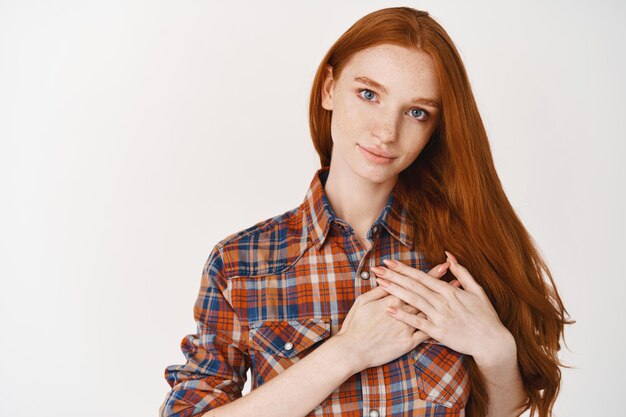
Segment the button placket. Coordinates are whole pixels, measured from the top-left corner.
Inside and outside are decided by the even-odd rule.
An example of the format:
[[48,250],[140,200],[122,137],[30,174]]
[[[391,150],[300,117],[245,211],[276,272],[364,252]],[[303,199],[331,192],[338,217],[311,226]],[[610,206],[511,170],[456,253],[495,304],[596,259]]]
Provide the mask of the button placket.
[[[359,269],[363,268],[365,263],[365,261],[370,252],[374,251],[376,241],[374,241],[374,242],[370,248],[366,251],[364,255],[361,259]],[[370,272],[366,270],[362,270],[359,274],[360,277],[364,280],[369,280],[370,276],[371,276]],[[377,226],[373,226],[373,230],[375,231],[377,230]]]

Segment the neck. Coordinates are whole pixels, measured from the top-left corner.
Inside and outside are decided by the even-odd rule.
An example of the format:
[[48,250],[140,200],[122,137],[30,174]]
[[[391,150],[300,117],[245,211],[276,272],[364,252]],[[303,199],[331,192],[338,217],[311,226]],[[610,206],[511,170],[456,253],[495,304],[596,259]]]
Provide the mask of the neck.
[[369,228],[379,216],[385,205],[397,179],[397,176],[383,183],[375,183],[366,180],[355,174],[349,175],[339,175],[335,174],[331,167],[324,187],[325,193],[337,217],[347,222],[358,233],[365,234]]

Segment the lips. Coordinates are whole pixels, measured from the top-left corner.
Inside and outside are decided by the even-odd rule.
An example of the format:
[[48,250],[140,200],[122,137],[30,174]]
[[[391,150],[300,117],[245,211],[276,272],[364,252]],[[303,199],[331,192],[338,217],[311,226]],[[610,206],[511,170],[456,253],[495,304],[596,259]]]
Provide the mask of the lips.
[[360,147],[366,150],[371,153],[375,154],[375,155],[391,159],[395,159],[395,156],[391,154],[390,153],[375,147],[369,147],[363,146],[359,144]]

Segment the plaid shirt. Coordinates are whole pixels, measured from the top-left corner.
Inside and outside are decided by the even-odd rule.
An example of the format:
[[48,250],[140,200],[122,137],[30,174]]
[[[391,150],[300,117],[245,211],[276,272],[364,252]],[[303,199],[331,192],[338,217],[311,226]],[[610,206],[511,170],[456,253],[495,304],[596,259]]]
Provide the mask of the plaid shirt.
[[[382,259],[392,258],[427,272],[431,268],[421,253],[412,250],[411,229],[397,195],[397,182],[381,214],[368,231],[366,237],[373,245],[367,251],[357,239],[350,225],[335,215],[324,192],[324,185],[330,168],[324,167],[316,171],[303,203],[296,208],[228,236],[216,244],[204,266],[199,293],[193,309],[198,331],[182,338],[181,348],[186,360],[185,365],[170,365],[165,370],[165,378],[171,389],[160,408],[160,416],[196,416],[239,398],[245,383],[247,370],[251,368],[252,390],[268,381],[305,356],[340,330],[341,325],[357,296],[378,285],[368,268],[382,264]],[[463,355],[429,338],[411,351],[386,364],[366,369],[350,377],[308,415],[315,416],[412,416],[463,417],[470,387]]]

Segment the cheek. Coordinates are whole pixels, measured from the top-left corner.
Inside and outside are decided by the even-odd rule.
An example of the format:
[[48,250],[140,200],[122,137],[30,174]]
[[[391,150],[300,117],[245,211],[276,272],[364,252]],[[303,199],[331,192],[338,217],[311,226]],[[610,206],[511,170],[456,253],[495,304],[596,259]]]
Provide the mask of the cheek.
[[359,142],[359,137],[363,136],[361,133],[367,129],[367,119],[357,110],[341,103],[334,108],[331,122],[331,134],[333,138],[333,141],[339,140],[339,142],[352,143]]
[[427,141],[422,141],[424,142],[419,142],[419,144],[413,144],[413,146],[406,148],[404,153],[405,161],[406,166],[408,166],[414,162],[422,151],[423,149],[426,145]]

